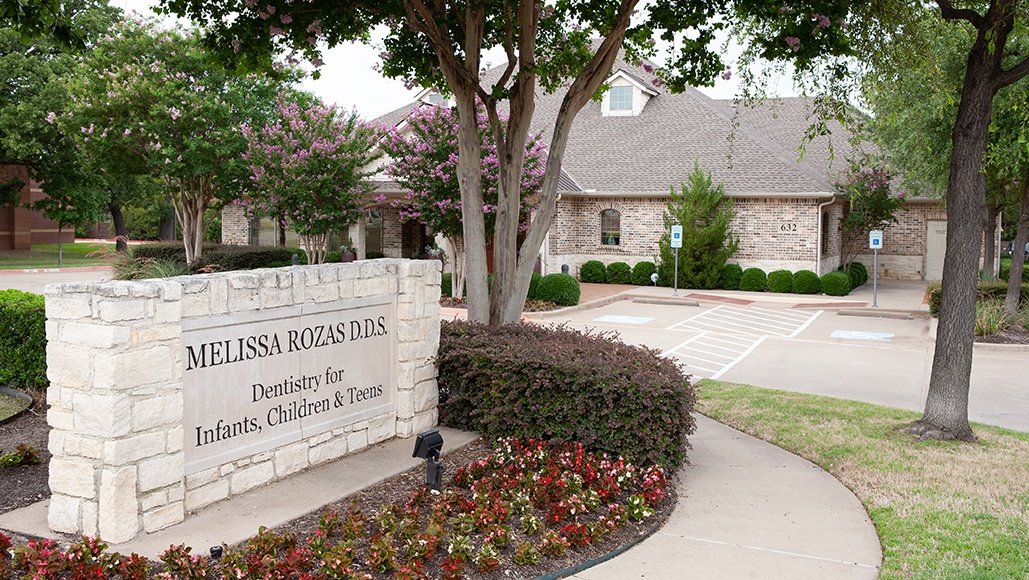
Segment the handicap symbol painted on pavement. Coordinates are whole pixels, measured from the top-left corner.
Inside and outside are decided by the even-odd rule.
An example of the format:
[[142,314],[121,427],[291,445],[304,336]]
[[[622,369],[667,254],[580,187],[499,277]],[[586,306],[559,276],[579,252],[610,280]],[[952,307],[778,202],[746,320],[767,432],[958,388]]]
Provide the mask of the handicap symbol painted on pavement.
[[886,333],[859,331],[837,330],[832,333],[831,337],[836,338],[863,340],[890,341],[895,335],[892,333]]

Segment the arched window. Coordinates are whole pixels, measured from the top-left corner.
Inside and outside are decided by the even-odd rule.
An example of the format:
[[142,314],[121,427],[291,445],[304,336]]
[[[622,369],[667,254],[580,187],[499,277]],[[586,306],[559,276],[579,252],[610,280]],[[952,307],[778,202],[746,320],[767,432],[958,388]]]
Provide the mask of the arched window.
[[822,212],[822,223],[821,253],[823,258],[829,253],[829,240],[830,230],[829,232],[830,221],[828,212]]
[[615,246],[620,245],[620,212],[613,209],[607,209],[602,211],[600,215],[601,221],[601,245],[611,245]]

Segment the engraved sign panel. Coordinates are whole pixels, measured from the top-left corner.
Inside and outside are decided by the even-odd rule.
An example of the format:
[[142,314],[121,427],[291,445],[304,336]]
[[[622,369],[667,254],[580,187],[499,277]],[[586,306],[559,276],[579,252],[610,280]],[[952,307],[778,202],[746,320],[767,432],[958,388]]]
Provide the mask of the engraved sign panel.
[[394,410],[396,343],[395,306],[392,298],[377,297],[330,304],[285,308],[183,322],[183,367],[184,427],[186,474],[193,473]]

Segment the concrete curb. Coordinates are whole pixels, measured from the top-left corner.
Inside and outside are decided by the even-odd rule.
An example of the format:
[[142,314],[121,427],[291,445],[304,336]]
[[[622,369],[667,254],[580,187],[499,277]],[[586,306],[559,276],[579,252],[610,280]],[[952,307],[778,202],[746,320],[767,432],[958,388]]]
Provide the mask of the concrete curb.
[[878,318],[903,319],[907,320],[915,318],[928,318],[929,313],[915,310],[884,310],[876,308],[871,308],[855,309],[845,308],[837,311],[837,315],[846,316],[873,317]]
[[[1002,344],[979,342],[973,342],[973,351],[1009,353],[1016,353],[1029,352],[1029,345],[1025,344]],[[937,337],[938,318],[931,318],[929,327],[928,336],[934,343]]]

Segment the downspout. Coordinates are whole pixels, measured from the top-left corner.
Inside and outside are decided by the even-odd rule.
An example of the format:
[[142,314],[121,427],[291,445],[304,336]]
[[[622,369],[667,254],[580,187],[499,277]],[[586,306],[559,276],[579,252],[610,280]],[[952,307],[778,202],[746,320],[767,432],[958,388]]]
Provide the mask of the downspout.
[[820,279],[822,275],[821,270],[822,250],[822,239],[825,234],[822,228],[822,209],[835,202],[835,194],[827,201],[818,205],[816,209],[817,231],[818,232],[816,250],[816,274]]

